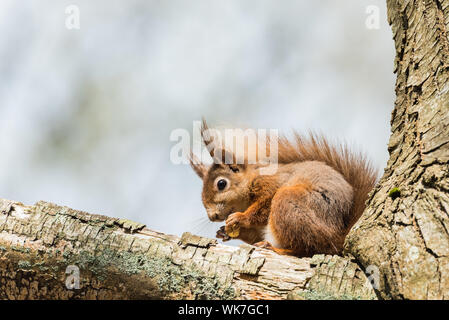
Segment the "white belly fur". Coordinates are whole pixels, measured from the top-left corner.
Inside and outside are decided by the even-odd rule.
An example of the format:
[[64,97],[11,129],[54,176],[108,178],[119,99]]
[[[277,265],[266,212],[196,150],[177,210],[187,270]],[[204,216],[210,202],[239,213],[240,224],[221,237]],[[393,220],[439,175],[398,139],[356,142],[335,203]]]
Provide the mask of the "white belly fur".
[[282,248],[282,247],[279,242],[275,237],[268,223],[264,231],[264,240],[270,243],[273,247],[278,248]]

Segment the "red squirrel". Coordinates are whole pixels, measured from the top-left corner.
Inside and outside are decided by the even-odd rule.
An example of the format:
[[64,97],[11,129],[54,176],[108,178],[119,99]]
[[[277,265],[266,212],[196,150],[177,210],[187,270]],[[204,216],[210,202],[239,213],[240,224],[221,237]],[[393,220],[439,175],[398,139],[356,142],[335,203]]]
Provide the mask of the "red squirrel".
[[217,151],[212,145],[207,124],[203,119],[201,131],[203,140],[214,160],[213,165],[200,164],[192,154],[190,161],[192,168],[203,181],[202,200],[211,221],[225,221],[225,227],[217,231],[217,237],[227,241],[231,238],[240,239],[247,243],[272,250],[280,254],[307,257],[316,254],[341,254],[345,237],[353,225],[362,214],[369,191],[373,188],[376,182],[377,173],[365,156],[351,151],[344,145],[332,145],[322,136],[311,134],[307,137],[295,133],[294,142],[282,136],[278,138],[278,167],[276,173],[262,176],[259,172],[260,164],[249,164],[247,160],[240,164],[224,162],[226,154],[235,160],[235,156],[226,150]]

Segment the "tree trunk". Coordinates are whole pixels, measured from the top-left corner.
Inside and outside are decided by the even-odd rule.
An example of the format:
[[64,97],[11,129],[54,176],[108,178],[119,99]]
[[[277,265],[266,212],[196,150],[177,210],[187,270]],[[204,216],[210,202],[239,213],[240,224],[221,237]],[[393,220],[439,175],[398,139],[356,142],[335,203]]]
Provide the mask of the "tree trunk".
[[389,148],[390,156],[384,175],[368,200],[368,206],[362,217],[352,230],[346,240],[345,251],[352,253],[363,267],[374,266],[380,270],[380,281],[378,291],[382,298],[427,299],[440,299],[449,298],[449,178],[449,82],[449,45],[447,28],[449,23],[449,0],[387,0],[388,18],[392,28],[396,49],[395,70],[397,74],[395,107],[392,114]]
[[90,214],[43,202],[28,206],[15,202],[0,199],[0,299],[186,299],[262,299],[347,298],[372,299],[376,297],[368,279],[355,263],[348,259],[335,256],[318,256],[303,259],[278,255],[271,251],[247,245],[234,247],[218,244],[216,240],[203,238],[186,233],[180,238],[148,230],[145,226],[131,221]]

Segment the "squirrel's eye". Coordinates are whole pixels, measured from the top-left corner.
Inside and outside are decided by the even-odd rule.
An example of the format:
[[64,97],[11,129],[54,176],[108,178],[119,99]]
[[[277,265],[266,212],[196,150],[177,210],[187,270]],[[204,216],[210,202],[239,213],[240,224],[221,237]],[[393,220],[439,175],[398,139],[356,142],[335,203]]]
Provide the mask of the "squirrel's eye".
[[223,179],[221,179],[217,182],[217,186],[218,190],[222,191],[223,190],[225,189],[227,185],[227,181]]

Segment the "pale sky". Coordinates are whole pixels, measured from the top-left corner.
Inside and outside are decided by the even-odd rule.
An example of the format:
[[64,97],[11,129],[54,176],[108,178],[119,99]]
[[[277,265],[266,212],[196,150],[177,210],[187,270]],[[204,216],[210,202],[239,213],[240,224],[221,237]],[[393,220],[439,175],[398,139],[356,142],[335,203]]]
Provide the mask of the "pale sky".
[[[155,230],[180,235],[185,231],[192,231],[204,236],[213,236],[221,224],[206,223],[206,213],[201,202],[201,182],[187,165],[176,165],[170,162],[170,133],[179,127],[191,132],[193,123],[205,117],[211,124],[276,129],[282,132],[317,130],[335,139],[345,140],[363,149],[380,169],[386,165],[390,115],[394,103],[393,40],[386,19],[385,1],[333,0],[309,1],[283,0],[173,1],[120,0],[112,1],[23,1],[3,0],[0,4],[0,157],[0,197],[31,204],[39,200],[46,200],[85,211],[136,220]],[[80,30],[67,30],[65,8],[70,4],[80,8]],[[368,5],[379,7],[379,28],[370,29],[366,27]]]

